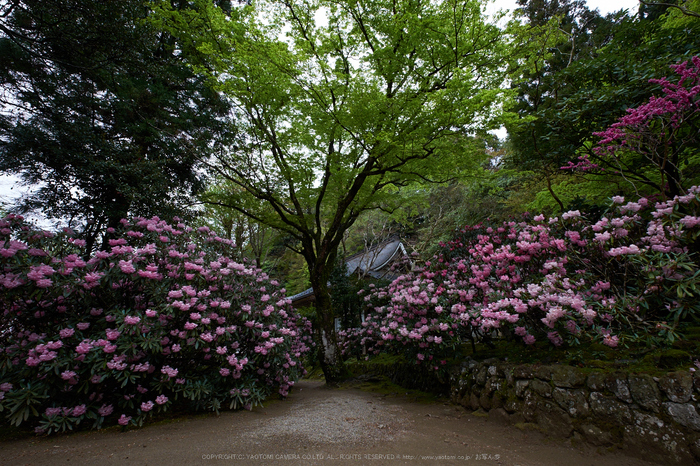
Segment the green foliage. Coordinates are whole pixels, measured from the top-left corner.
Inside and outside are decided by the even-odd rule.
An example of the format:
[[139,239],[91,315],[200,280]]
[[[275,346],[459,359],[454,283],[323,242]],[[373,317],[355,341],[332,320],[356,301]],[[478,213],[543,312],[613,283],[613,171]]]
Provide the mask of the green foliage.
[[344,251],[348,254],[358,253],[382,242],[393,236],[400,237],[410,249],[425,258],[431,257],[437,250],[439,242],[449,240],[454,231],[466,224],[473,224],[488,218],[493,220],[504,219],[523,211],[523,205],[509,205],[509,199],[513,192],[513,185],[519,182],[524,172],[503,168],[499,162],[504,152],[484,146],[481,151],[482,166],[467,179],[441,184],[418,186],[408,186],[397,190],[394,196],[400,198],[397,208],[390,211],[378,210],[364,213],[347,233],[343,245]]
[[[583,186],[594,180],[600,186],[615,182],[616,194],[649,194],[653,189],[638,188],[637,193],[614,176],[614,169],[596,176],[566,173],[568,177],[575,176],[576,181],[568,180],[562,186],[561,167],[581,156],[593,155],[594,132],[604,130],[624,114],[628,108],[638,106],[659,90],[657,85],[649,83],[649,79],[666,76],[668,64],[689,59],[700,48],[700,21],[690,20],[681,27],[671,27],[665,16],[646,14],[639,17],[611,14],[604,18],[583,10],[567,7],[568,3],[531,2],[527,17],[533,29],[558,18],[564,30],[569,32],[556,47],[551,47],[541,54],[534,65],[514,70],[513,80],[520,92],[515,108],[522,120],[509,126],[509,150],[504,160],[507,167],[531,170],[540,186],[532,207],[553,211],[564,211],[570,198],[568,189],[573,185]],[[638,177],[654,177],[640,164],[631,164]],[[529,183],[529,189],[536,189],[535,183]],[[591,201],[598,202],[588,195]]]
[[674,29],[688,27],[692,27],[696,25],[700,19],[700,0],[685,0],[674,7],[669,7],[666,11],[663,27],[665,28]]
[[333,312],[336,318],[339,318],[343,329],[353,328],[358,327],[361,323],[361,315],[362,301],[358,294],[363,285],[362,279],[356,275],[348,276],[347,271],[346,261],[344,256],[338,256],[329,280],[331,291],[331,300]]
[[[341,223],[352,222],[360,211],[394,199],[387,187],[429,177],[439,179],[453,176],[458,156],[462,170],[470,169],[462,155],[471,142],[458,134],[492,125],[499,96],[497,69],[489,64],[499,53],[498,30],[480,23],[478,4],[456,3],[437,8],[413,4],[397,5],[396,13],[385,17],[383,8],[370,2],[349,4],[328,2],[329,26],[315,25],[311,11],[325,5],[320,3],[257,6],[270,14],[262,25],[252,9],[241,9],[239,19],[249,30],[245,36],[239,22],[230,25],[217,10],[201,5],[200,18],[210,18],[211,31],[188,27],[179,33],[183,43],[197,43],[203,67],[215,67],[211,74],[218,87],[235,101],[241,112],[241,135],[231,156],[220,160],[216,170],[242,188],[231,196],[230,205],[278,228],[297,234],[339,214]],[[452,10],[459,18],[457,42],[453,44],[433,28],[449,16]],[[183,27],[193,16],[164,11],[172,28]],[[289,45],[278,40],[275,25],[284,19],[290,21]],[[275,211],[263,212],[258,198],[272,204]],[[364,36],[358,20],[351,21],[351,14],[360,15],[368,35]],[[469,56],[454,64],[452,57],[469,51]],[[221,38],[215,45],[208,37],[212,33]],[[473,73],[478,67],[480,74],[478,80]],[[397,57],[389,63],[388,53]],[[272,156],[259,157],[258,152]]]
[[0,81],[4,89],[0,122],[0,170],[19,175],[25,184],[38,188],[31,195],[22,199],[20,209],[24,211],[39,210],[49,217],[67,221],[71,227],[82,230],[91,245],[107,227],[116,227],[120,219],[130,214],[169,215],[188,211],[191,193],[199,191],[203,185],[198,167],[201,159],[213,150],[212,140],[226,132],[220,118],[228,112],[228,105],[186,66],[169,35],[157,30],[146,20],[150,13],[149,4],[139,0],[127,0],[117,3],[86,0],[22,0],[1,6],[0,45],[4,59],[0,65]]
[[[619,184],[601,180],[583,180],[561,174],[554,178],[552,189],[565,206],[565,210],[580,210],[590,213],[595,210],[600,210],[612,196],[624,191]],[[524,211],[533,212],[541,212],[549,214],[553,214],[560,211],[559,207],[555,200],[546,187],[539,183],[534,186],[536,192],[532,201],[524,205]]]
[[287,249],[282,249],[281,254],[273,260],[269,260],[267,266],[274,276],[282,277],[283,283],[289,295],[299,293],[307,289],[311,286],[308,267],[301,256]]
[[258,267],[264,268],[268,273],[274,266],[269,264],[268,255],[274,252],[275,245],[280,242],[281,238],[278,232],[230,207],[230,192],[237,192],[237,186],[224,182],[222,183],[213,183],[199,197],[205,206],[200,216],[207,221],[208,225],[219,231],[223,232],[224,237],[233,241],[236,245],[240,254],[254,261]]

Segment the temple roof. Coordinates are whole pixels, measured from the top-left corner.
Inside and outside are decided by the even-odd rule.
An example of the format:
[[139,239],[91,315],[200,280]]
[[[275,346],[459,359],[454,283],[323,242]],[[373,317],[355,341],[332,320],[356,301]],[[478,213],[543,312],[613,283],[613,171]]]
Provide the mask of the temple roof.
[[[346,261],[346,273],[348,276],[356,274],[362,277],[369,276],[373,278],[383,278],[393,280],[398,275],[393,271],[389,269],[395,260],[408,255],[401,241],[397,239],[393,239],[382,243],[372,248],[350,257]],[[294,295],[289,298],[295,306],[300,305],[304,305],[315,300],[314,293],[312,288],[308,288],[300,293]]]

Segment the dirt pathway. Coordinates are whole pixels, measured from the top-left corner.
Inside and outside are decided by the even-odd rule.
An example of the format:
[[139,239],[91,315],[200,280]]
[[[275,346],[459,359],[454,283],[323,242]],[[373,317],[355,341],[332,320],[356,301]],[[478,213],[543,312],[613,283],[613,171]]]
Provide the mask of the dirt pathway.
[[273,402],[250,412],[228,412],[221,415],[184,418],[165,424],[153,425],[123,433],[111,430],[0,443],[0,464],[19,465],[99,464],[180,465],[203,464],[270,465],[464,465],[513,465],[530,466],[543,465],[648,466],[653,464],[614,453],[600,454],[593,448],[575,449],[565,443],[543,439],[538,433],[525,432],[468,413],[462,408],[441,402],[417,403],[401,395],[383,395],[351,388],[329,390],[321,382],[301,381],[286,401]]

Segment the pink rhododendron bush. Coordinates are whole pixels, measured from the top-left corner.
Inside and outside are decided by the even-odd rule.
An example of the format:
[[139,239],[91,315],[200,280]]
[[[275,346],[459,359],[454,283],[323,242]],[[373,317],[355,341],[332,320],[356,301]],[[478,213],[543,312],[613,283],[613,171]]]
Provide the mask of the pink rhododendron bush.
[[284,396],[304,370],[300,361],[310,346],[309,324],[293,311],[281,288],[258,269],[228,258],[234,247],[204,227],[195,231],[180,223],[173,226],[157,218],[123,221],[123,230],[114,233],[107,249],[83,258],[84,242],[66,233],[53,234],[34,231],[19,216],[9,216],[0,221],[0,411],[13,425],[31,424],[40,432],[64,431],[79,425],[97,428],[106,425],[140,425],[153,414],[177,408],[216,411],[256,405],[275,391]]
[[386,288],[374,288],[364,296],[368,309],[362,327],[344,333],[346,354],[394,352],[438,370],[462,344],[496,337],[521,341],[524,346],[543,341],[556,347],[567,347],[585,341],[599,342],[613,348],[631,342],[656,345],[674,342],[679,326],[700,316],[700,271],[698,265],[698,238],[700,231],[700,187],[693,187],[684,195],[669,201],[655,203],[643,198],[631,203],[615,196],[611,209],[601,218],[590,221],[578,211],[571,211],[554,218],[535,217],[527,221],[506,223],[491,227],[479,225],[461,230],[449,244],[442,245],[442,253],[423,268],[399,277]]

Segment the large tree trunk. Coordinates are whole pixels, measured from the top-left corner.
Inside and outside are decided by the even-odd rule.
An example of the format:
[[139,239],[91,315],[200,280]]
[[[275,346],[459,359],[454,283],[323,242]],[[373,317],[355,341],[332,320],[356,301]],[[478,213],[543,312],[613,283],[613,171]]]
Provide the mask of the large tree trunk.
[[319,344],[321,349],[319,356],[321,367],[328,385],[334,385],[346,378],[349,374],[344,364],[341,353],[335,328],[334,315],[331,303],[330,291],[328,287],[328,280],[330,273],[318,265],[312,269],[310,266],[310,278],[315,297]]

